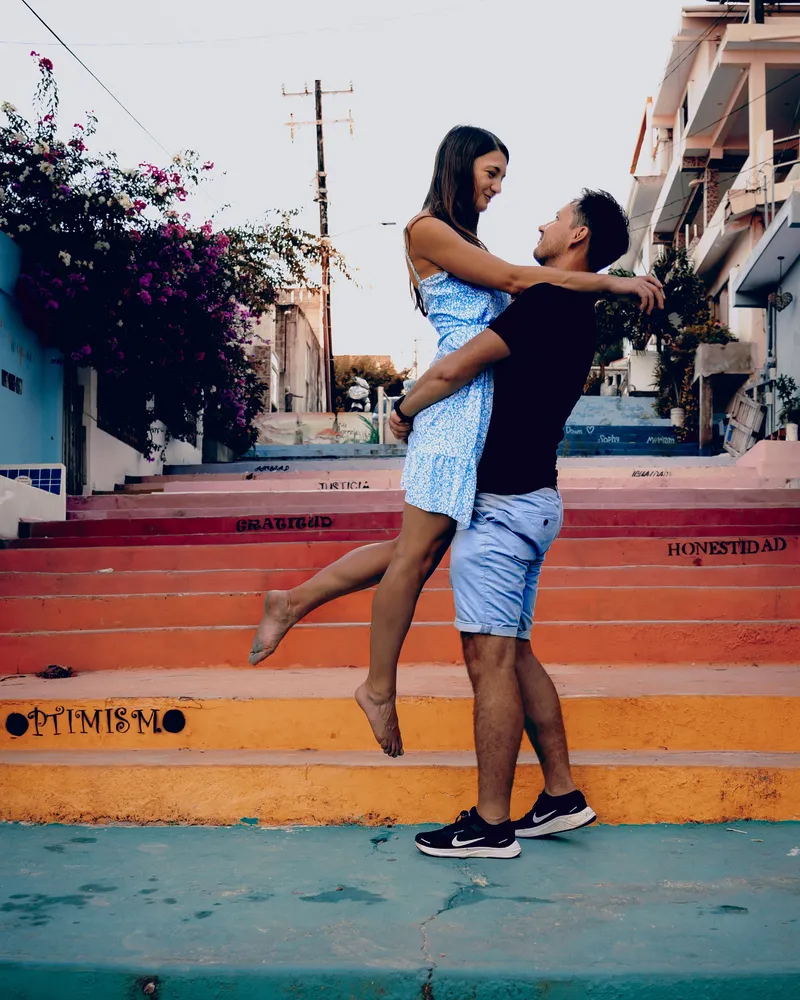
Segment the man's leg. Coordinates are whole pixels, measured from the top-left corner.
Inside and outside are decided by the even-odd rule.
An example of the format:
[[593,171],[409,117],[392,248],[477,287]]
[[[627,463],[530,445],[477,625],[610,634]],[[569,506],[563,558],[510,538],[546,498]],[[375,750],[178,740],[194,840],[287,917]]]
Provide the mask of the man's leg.
[[523,731],[524,713],[516,669],[517,640],[507,637],[476,634],[462,634],[465,661],[474,692],[474,732],[478,769],[478,815],[492,826],[510,820],[510,804],[515,770]]
[[540,762],[544,776],[546,792],[552,796],[564,795],[576,790],[571,775],[567,742],[559,697],[552,680],[532,651],[529,640],[517,640],[515,667],[525,715],[525,729]]
[[274,653],[283,637],[293,626],[314,609],[339,597],[374,586],[381,580],[394,555],[397,538],[360,547],[346,554],[291,591],[271,591],[266,595],[263,615],[256,632],[249,659],[252,665],[256,665]]

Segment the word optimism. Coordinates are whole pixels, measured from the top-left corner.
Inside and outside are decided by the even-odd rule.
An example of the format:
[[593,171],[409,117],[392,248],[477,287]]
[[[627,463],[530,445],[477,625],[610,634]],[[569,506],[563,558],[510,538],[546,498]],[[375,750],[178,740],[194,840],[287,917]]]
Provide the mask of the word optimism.
[[160,734],[164,732],[175,734],[182,732],[186,724],[185,714],[177,709],[170,709],[160,715],[160,709],[97,708],[93,709],[56,707],[48,713],[36,706],[26,713],[12,712],[6,717],[5,728],[10,736],[19,737],[26,735],[41,737],[45,735],[87,735],[93,732],[99,735],[125,734],[131,731],[143,735],[147,733]]
[[725,540],[680,542],[670,543],[668,547],[668,556],[689,556],[706,555],[715,556],[738,555],[753,555],[768,552],[783,552],[787,547],[786,539],[781,537],[774,538]]
[[236,532],[284,530],[303,530],[323,528],[330,528],[334,522],[332,517],[321,515],[313,515],[315,516],[301,517],[296,516],[285,517],[242,518],[236,521]]

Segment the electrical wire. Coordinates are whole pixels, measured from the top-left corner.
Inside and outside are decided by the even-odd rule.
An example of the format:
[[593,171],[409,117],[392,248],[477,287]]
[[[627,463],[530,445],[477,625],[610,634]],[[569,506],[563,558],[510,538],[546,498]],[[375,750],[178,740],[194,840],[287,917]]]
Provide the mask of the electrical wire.
[[[20,0],[23,4],[58,42],[101,87],[114,101],[136,124],[167,156],[171,157],[171,153],[149,129],[143,124],[109,88],[38,13],[27,0]],[[204,188],[199,189],[216,207],[220,207]]]

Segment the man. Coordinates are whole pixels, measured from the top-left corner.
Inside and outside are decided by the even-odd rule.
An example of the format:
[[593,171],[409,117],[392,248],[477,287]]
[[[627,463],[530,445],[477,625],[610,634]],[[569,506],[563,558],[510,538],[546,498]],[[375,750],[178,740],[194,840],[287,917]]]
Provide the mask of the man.
[[[597,817],[572,780],[559,698],[552,681],[530,648],[530,637],[538,580],[545,554],[560,530],[563,511],[557,488],[556,458],[565,423],[581,394],[596,351],[595,302],[592,297],[542,283],[522,293],[489,328],[430,368],[398,404],[392,418],[392,430],[399,439],[408,438],[415,414],[464,386],[488,365],[494,365],[495,384],[492,417],[478,473],[475,506],[471,526],[456,533],[451,552],[451,579],[456,605],[456,627],[461,631],[465,660],[474,692],[474,726],[479,778],[478,804],[452,825],[416,836],[418,850],[437,857],[516,857],[521,850],[517,839],[560,833],[592,823]],[[599,271],[621,256],[629,247],[628,221],[622,208],[608,193],[584,190],[580,197],[560,210],[553,221],[540,227],[541,238],[533,254],[541,265],[571,270]],[[532,810],[514,824],[510,820],[510,799],[523,728],[527,732],[543,768],[545,788]],[[657,304],[663,307],[663,296],[657,291]]]

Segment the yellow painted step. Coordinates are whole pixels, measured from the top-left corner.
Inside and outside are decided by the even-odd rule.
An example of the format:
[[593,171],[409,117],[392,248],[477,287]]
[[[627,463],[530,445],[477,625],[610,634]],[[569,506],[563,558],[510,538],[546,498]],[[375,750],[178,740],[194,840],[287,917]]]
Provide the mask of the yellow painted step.
[[[309,670],[220,669],[93,672],[62,681],[47,681],[25,675],[7,678],[0,688],[0,748],[71,751],[140,749],[369,751],[375,749],[372,733],[351,695],[365,675],[364,669],[322,668]],[[800,751],[800,667],[644,667],[550,666],[550,670],[562,698],[570,745],[577,750]],[[459,751],[472,749],[472,692],[463,667],[420,665],[401,669],[399,710],[406,748],[431,751]]]
[[[268,825],[361,823],[372,824],[446,822],[476,801],[476,768],[472,753],[415,753],[392,761],[374,752],[165,751],[0,751],[0,821],[83,823],[131,822],[136,823],[234,824],[249,818]],[[658,753],[641,751],[621,753],[580,752],[574,755],[574,776],[603,823],[724,822],[748,819],[800,820],[800,754],[740,753]],[[529,752],[520,759],[512,812],[520,815],[530,808],[542,786],[541,772]]]

